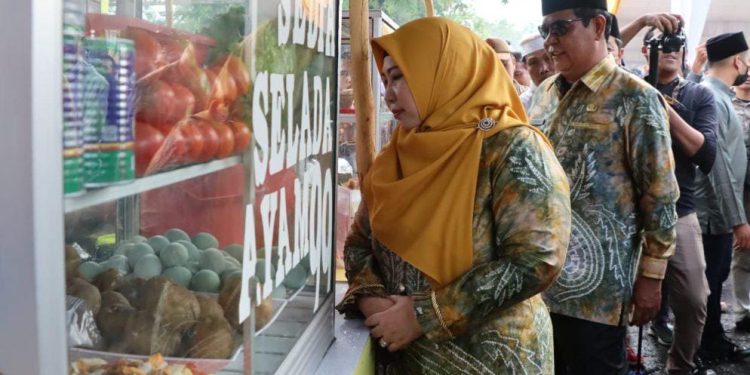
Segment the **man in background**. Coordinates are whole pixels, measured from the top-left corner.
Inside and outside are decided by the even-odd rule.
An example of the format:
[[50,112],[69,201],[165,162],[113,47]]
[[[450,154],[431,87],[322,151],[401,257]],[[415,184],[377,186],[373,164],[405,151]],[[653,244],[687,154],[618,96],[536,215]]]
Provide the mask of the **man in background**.
[[531,101],[538,86],[546,79],[556,73],[555,69],[550,58],[544,49],[544,41],[539,34],[534,34],[524,38],[520,43],[522,50],[522,60],[526,66],[531,80],[531,86],[520,97],[526,111],[530,111]]
[[513,80],[513,84],[516,89],[518,95],[520,95],[528,88],[520,84],[515,80],[515,72],[516,68],[514,58],[507,42],[500,38],[487,38],[486,41],[490,47],[494,50],[498,59],[503,65],[511,80]]
[[750,230],[744,208],[743,195],[747,165],[747,152],[745,147],[743,127],[733,108],[731,86],[738,85],[746,81],[750,59],[744,34],[740,32],[719,35],[708,40],[706,46],[709,68],[701,85],[710,89],[714,94],[717,113],[717,153],[714,165],[709,174],[697,173],[696,207],[701,226],[706,264],[706,275],[711,292],[707,302],[707,315],[699,355],[707,362],[742,359],[750,355],[750,349],[738,345],[726,337],[720,320],[721,314],[720,300],[724,281],[728,278],[732,256],[733,241],[739,249],[750,249]]
[[[750,251],[746,249],[736,248],[733,257],[733,262],[732,269],[735,299],[737,306],[738,319],[735,324],[735,331],[749,333],[750,331]],[[739,118],[744,130],[745,138],[745,143],[748,153],[748,158],[750,161],[750,79],[746,79],[743,83],[735,86],[734,89],[735,96],[733,100],[734,109]],[[746,174],[744,190],[744,205],[746,216],[750,216],[750,170]],[[747,168],[750,169],[750,163]]]
[[[669,302],[675,316],[674,340],[669,333],[670,345],[667,366],[668,374],[704,374],[711,373],[700,360],[694,361],[694,357],[700,345],[706,314],[706,302],[710,292],[706,278],[703,244],[700,235],[700,224],[697,217],[694,197],[696,186],[696,168],[706,174],[711,171],[716,155],[716,112],[712,91],[681,76],[685,49],[684,39],[681,45],[658,45],[658,53],[657,76],[646,77],[647,82],[655,82],[656,87],[669,103],[670,133],[673,141],[672,148],[675,159],[675,173],[680,190],[680,197],[677,203],[677,241],[674,255],[669,259],[663,291],[670,294]],[[660,330],[667,329],[663,316],[651,323],[651,331],[661,341]],[[662,40],[662,33],[652,28],[649,33],[653,39]]]

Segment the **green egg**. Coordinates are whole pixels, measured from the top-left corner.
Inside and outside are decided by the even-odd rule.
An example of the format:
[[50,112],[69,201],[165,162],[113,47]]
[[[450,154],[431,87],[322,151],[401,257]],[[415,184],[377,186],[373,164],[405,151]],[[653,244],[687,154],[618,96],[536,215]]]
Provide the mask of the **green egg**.
[[148,239],[145,237],[140,235],[136,235],[131,239],[134,243],[138,243],[147,242]]
[[79,271],[83,277],[89,281],[92,281],[96,276],[106,269],[96,262],[90,261],[80,263],[79,267]]
[[242,266],[239,261],[232,257],[228,257],[230,258],[225,258],[225,269],[240,269],[243,267]]
[[215,293],[219,291],[221,280],[217,273],[210,270],[205,269],[196,273],[192,278],[190,284],[190,288],[195,291],[202,292],[211,293]]
[[130,270],[128,259],[125,255],[114,255],[106,261],[100,264],[106,269],[115,269],[119,270],[122,274],[129,274]]
[[157,256],[153,254],[146,254],[139,259],[135,265],[133,274],[139,278],[145,279],[149,279],[153,277],[161,275],[162,271],[162,266],[161,262]]
[[133,247],[125,254],[128,258],[129,267],[134,268],[138,260],[142,257],[146,255],[155,255],[153,250],[148,243],[144,242],[139,242]]
[[189,256],[189,260],[192,261],[196,261],[196,262],[200,260],[201,250],[198,249],[192,242],[184,240],[180,240],[175,243],[178,243],[182,245],[187,249]]
[[[264,259],[258,259],[255,269],[255,275],[258,282],[262,284],[265,283],[265,264],[266,264]],[[270,275],[272,280],[275,279],[276,267],[271,263]]]
[[210,270],[218,274],[224,271],[225,267],[225,258],[219,250],[215,249],[208,249],[202,252],[200,260],[200,268],[204,270]]
[[243,246],[238,244],[230,244],[223,249],[235,259],[240,262],[242,262],[243,258]]
[[184,231],[180,229],[176,228],[174,228],[167,230],[164,234],[164,236],[170,240],[170,242],[177,242],[183,240],[190,241],[190,238],[188,234]]
[[135,246],[134,242],[127,240],[129,241],[126,241],[120,242],[115,250],[114,255],[124,255],[126,256],[128,251]]
[[202,232],[195,235],[192,239],[193,244],[195,244],[199,249],[204,250],[211,248],[218,248],[219,246],[218,240],[214,236],[206,232]]
[[162,249],[164,249],[170,242],[168,238],[164,236],[158,235],[156,235],[152,237],[147,241],[154,251],[154,253],[158,255]]
[[178,243],[169,243],[161,252],[159,256],[164,266],[166,267],[183,266],[187,264],[189,259],[189,252],[182,244]]
[[178,284],[183,286],[187,288],[190,284],[193,274],[190,270],[184,267],[180,266],[174,266],[176,267],[171,267],[164,270],[162,275]]

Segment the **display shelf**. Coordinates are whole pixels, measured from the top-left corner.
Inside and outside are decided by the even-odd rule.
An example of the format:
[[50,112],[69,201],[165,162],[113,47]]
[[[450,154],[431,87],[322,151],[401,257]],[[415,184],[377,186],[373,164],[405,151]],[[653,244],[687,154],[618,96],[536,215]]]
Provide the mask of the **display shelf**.
[[233,156],[228,158],[182,168],[137,179],[131,182],[125,184],[108,186],[100,189],[90,190],[79,196],[65,197],[64,213],[69,213],[144,192],[201,176],[209,174],[241,164],[242,161],[240,156]]

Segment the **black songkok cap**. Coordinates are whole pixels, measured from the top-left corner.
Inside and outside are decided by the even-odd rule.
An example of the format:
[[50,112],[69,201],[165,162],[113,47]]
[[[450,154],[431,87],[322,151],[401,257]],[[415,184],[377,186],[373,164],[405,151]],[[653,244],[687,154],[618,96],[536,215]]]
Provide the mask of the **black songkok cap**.
[[713,62],[720,61],[727,58],[748,50],[748,46],[744,36],[743,32],[737,32],[735,33],[726,33],[710,38],[706,43],[706,48],[709,62]]
[[620,39],[621,39],[620,31],[618,21],[616,16],[612,14],[611,21],[611,28],[610,35],[615,38]]
[[607,10],[607,0],[542,0],[542,10],[543,16],[545,16],[555,12],[569,9],[584,8]]

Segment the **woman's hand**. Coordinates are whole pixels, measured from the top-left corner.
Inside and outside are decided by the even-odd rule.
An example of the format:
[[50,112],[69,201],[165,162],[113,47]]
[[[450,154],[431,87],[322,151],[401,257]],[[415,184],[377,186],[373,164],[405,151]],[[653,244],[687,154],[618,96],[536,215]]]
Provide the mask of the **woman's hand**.
[[385,311],[374,314],[366,319],[365,323],[371,330],[371,334],[374,338],[379,339],[378,344],[382,347],[387,348],[391,353],[402,349],[422,335],[421,327],[418,322],[415,315],[412,298],[407,296],[392,295],[390,298],[394,305]]
[[391,299],[387,298],[379,297],[364,297],[359,299],[358,300],[357,305],[359,309],[365,317],[365,318],[369,318],[371,315],[385,311],[395,304]]

